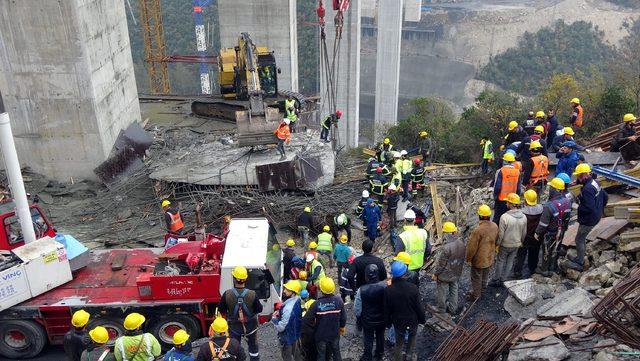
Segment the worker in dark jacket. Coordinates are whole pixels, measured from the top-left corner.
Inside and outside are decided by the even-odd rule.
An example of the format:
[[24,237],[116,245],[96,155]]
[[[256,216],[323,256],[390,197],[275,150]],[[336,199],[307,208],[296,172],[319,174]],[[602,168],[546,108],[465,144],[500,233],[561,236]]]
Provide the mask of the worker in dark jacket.
[[[640,145],[636,141],[638,137],[635,130],[635,122],[637,118],[632,114],[625,114],[623,118],[623,124],[619,125],[618,131],[613,140],[611,147],[611,151],[620,151],[626,154],[638,155],[640,152]],[[635,156],[628,160],[635,160]],[[625,149],[630,147],[634,149]]]
[[174,333],[173,337],[173,341],[174,347],[169,350],[165,355],[163,359],[165,361],[194,361],[194,358],[192,356],[192,342],[189,340],[190,336],[185,330],[181,329]]
[[[117,361],[111,349],[106,344],[109,340],[109,335],[107,330],[103,326],[99,326],[89,331],[89,336],[93,342],[88,347],[82,354],[80,360],[85,361]],[[193,361],[193,359],[185,360],[186,361]]]
[[422,160],[425,166],[431,164],[432,154],[432,149],[433,145],[431,139],[426,131],[420,131],[420,137],[418,145]]
[[505,138],[505,142],[504,143],[503,148],[507,148],[511,144],[517,142],[521,142],[527,134],[522,127],[518,125],[517,121],[511,121],[508,126],[508,133]]
[[341,361],[340,343],[340,336],[344,334],[346,325],[346,313],[343,302],[339,297],[334,295],[335,287],[334,281],[329,277],[325,277],[320,282],[321,297],[313,304],[307,312],[311,318],[315,319],[315,338],[318,356],[317,357],[318,361],[324,361],[328,360]]
[[384,353],[384,337],[385,329],[384,306],[384,290],[387,285],[385,281],[380,281],[378,266],[374,264],[369,264],[365,270],[365,278],[367,283],[359,288],[356,294],[355,306],[354,305],[357,322],[362,327],[364,335],[364,350],[361,361],[372,361],[374,338],[376,343],[375,356],[376,360],[382,360]]
[[375,264],[377,266],[379,274],[379,280],[386,280],[387,275],[383,260],[371,253],[373,248],[373,242],[365,240],[362,245],[363,255],[356,257],[349,269],[348,278],[351,285],[351,289],[355,291],[360,287],[365,284],[366,267],[371,264]]
[[278,337],[281,347],[281,353],[283,361],[291,361],[299,359],[299,353],[298,342],[301,335],[302,311],[301,299],[297,296],[302,290],[299,282],[293,280],[284,284],[283,289],[283,303],[279,310],[274,313],[271,321],[278,332]]
[[310,299],[305,302],[302,317],[301,336],[300,341],[301,347],[301,351],[304,361],[317,361],[317,350],[315,340],[315,316],[308,313],[315,301],[314,299]]
[[320,135],[320,139],[325,141],[326,142],[330,142],[331,140],[329,139],[330,131],[332,125],[335,124],[337,125],[338,120],[341,118],[342,114],[341,110],[337,110],[334,114],[331,114],[326,117],[321,124],[322,127]]
[[240,343],[243,336],[247,338],[248,348],[250,360],[255,361],[259,360],[259,351],[257,339],[258,315],[264,309],[255,292],[244,287],[248,278],[248,272],[246,268],[241,266],[236,266],[232,272],[234,287],[224,292],[218,305],[218,309],[223,316],[228,320],[230,332],[230,336],[235,339]]
[[558,249],[569,223],[572,207],[572,199],[567,197],[565,193],[566,183],[562,178],[556,177],[549,182],[549,200],[545,204],[535,231],[535,239],[542,247],[543,258],[539,268],[536,272],[546,276],[550,276],[557,270]]
[[[543,212],[543,206],[538,203],[538,195],[535,190],[531,189],[525,192],[524,195],[526,206],[521,210],[527,219],[527,233],[524,239],[522,247],[518,249],[516,257],[515,268],[514,272],[515,278],[527,278],[535,272],[539,259],[540,243],[535,237],[535,232]],[[524,267],[526,259],[527,263],[526,271]]]
[[459,287],[458,283],[464,266],[466,251],[465,246],[460,239],[457,228],[453,222],[446,222],[443,224],[444,244],[437,258],[433,278],[436,282],[436,288],[439,313],[445,313],[456,314],[458,309],[458,293]]
[[246,359],[246,355],[240,343],[237,339],[229,337],[229,327],[227,321],[221,317],[217,317],[211,325],[209,331],[210,338],[208,342],[202,345],[198,353],[196,361],[210,361],[218,359],[218,360],[243,361]]
[[307,206],[304,208],[303,213],[299,215],[296,223],[299,233],[306,247],[308,245],[310,232],[314,230],[313,216],[311,212],[311,208]]
[[[393,278],[390,286],[386,287],[384,291],[384,304],[385,324],[388,326],[393,326],[395,330],[395,347],[393,351],[393,361],[401,361],[405,352],[407,360],[413,360],[413,356],[418,324],[422,324],[426,323],[425,313],[423,309],[418,288],[415,284],[408,282],[404,277],[408,269],[406,265],[399,261],[394,261],[391,266],[391,271]],[[407,335],[406,342],[404,336]]]
[[396,227],[397,213],[398,204],[400,200],[400,194],[397,190],[396,186],[392,183],[388,188],[386,195],[387,207],[387,212],[389,219],[389,223],[390,229],[394,229]]
[[556,114],[554,109],[549,108],[546,114],[548,126],[546,129],[546,142],[548,149],[554,143],[554,139],[556,136],[556,132],[558,127],[558,123]]
[[65,334],[63,342],[64,349],[68,360],[73,361],[80,361],[83,351],[90,345],[91,341],[85,330],[90,318],[90,314],[84,310],[77,310],[72,316],[71,324],[73,328]]
[[367,201],[370,195],[368,190],[364,190],[363,189],[361,198],[358,202],[355,211],[356,216],[360,217],[361,216],[364,209],[366,207]]
[[164,212],[164,216],[165,220],[166,228],[169,233],[178,234],[184,234],[184,222],[180,213],[177,207],[171,207],[171,202],[165,199],[163,200],[161,205]]
[[364,210],[360,218],[364,223],[366,228],[365,233],[368,238],[373,242],[375,241],[378,235],[378,230],[379,224],[382,219],[382,215],[379,206],[374,202],[372,198],[367,199],[367,205]]
[[570,261],[569,267],[582,271],[584,265],[585,247],[586,237],[593,228],[597,225],[601,218],[608,201],[608,196],[606,192],[596,181],[591,175],[591,168],[587,163],[582,163],[576,167],[574,174],[577,178],[577,183],[582,185],[581,192],[577,199],[579,204],[577,212],[579,226],[575,240],[577,254],[577,258],[567,257]]
[[342,231],[346,232],[349,242],[352,238],[351,231],[351,221],[349,217],[345,213],[341,213],[333,218],[333,227],[331,228],[332,234],[335,240],[338,240],[340,232]]
[[295,242],[292,238],[286,241],[286,246],[283,250],[282,262],[284,274],[283,272],[283,282],[286,283],[291,277],[291,270],[293,267],[293,257],[296,257],[294,246],[295,248]]

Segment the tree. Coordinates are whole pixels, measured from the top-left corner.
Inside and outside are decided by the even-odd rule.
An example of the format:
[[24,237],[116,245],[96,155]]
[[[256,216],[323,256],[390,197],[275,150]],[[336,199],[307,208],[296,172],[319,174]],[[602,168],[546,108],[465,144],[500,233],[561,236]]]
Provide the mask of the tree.
[[636,22],[629,30],[629,34],[622,40],[615,57],[609,66],[608,70],[612,77],[613,82],[622,88],[628,90],[635,100],[635,113],[640,112],[640,22]]
[[581,99],[581,103],[586,106],[588,102],[582,95],[582,89],[572,75],[562,73],[562,74],[554,74],[541,90],[536,100],[536,104],[541,108],[545,110],[551,108],[555,109],[560,121],[563,117],[568,118],[571,113],[570,100],[575,97]]

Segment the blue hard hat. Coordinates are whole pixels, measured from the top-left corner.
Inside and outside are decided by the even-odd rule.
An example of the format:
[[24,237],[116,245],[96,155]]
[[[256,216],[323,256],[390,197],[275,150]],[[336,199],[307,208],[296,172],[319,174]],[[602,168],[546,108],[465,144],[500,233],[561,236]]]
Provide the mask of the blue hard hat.
[[391,265],[391,272],[393,277],[400,277],[404,275],[407,271],[407,265],[402,262],[398,261],[394,261]]
[[510,153],[515,156],[516,156],[516,151],[512,149],[508,149],[504,152],[506,153]]
[[563,148],[564,147],[566,147],[574,149],[576,146],[576,142],[574,141],[566,141],[562,143]]
[[373,204],[374,202],[375,201],[371,198],[368,198],[367,200],[367,204]]
[[562,179],[562,181],[566,184],[571,183],[571,179],[570,176],[565,173],[560,173],[556,175],[556,177]]
[[309,297],[309,292],[305,289],[300,292],[300,297],[304,299]]

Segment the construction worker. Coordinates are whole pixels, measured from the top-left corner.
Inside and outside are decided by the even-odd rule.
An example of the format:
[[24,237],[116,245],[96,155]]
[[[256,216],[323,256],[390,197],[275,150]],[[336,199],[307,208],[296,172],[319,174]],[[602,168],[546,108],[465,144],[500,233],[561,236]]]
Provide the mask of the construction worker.
[[340,336],[345,333],[346,321],[346,313],[343,302],[339,297],[334,295],[335,287],[334,281],[329,277],[325,277],[320,282],[320,288],[321,294],[317,301],[313,303],[307,312],[308,316],[315,320],[315,339],[317,351],[317,361],[334,360],[341,361],[340,342]]
[[[531,142],[536,141],[537,141],[541,144],[542,148],[542,152],[544,155],[548,155],[547,150],[547,144],[545,134],[546,131],[543,125],[537,125],[534,129],[534,133],[530,136]],[[539,112],[540,113],[544,114],[545,113]]]
[[513,165],[515,158],[511,153],[505,153],[503,156],[503,166],[496,172],[494,180],[494,190],[493,194],[495,202],[495,205],[493,222],[498,224],[501,216],[507,211],[507,195],[511,193],[521,194],[521,182],[520,173]]
[[341,110],[337,110],[336,112],[327,116],[321,123],[321,127],[320,139],[325,141],[327,143],[331,141],[329,138],[330,133],[330,129],[333,123],[337,125],[337,121],[341,118],[342,114]]
[[488,174],[489,168],[493,163],[494,157],[494,152],[492,143],[488,136],[483,136],[481,139],[480,144],[482,148],[482,165],[481,163],[482,174]]
[[348,278],[352,289],[356,290],[365,283],[366,267],[371,264],[376,264],[379,273],[378,278],[381,280],[387,280],[387,275],[383,260],[372,253],[373,249],[373,242],[369,240],[365,240],[362,244],[362,248],[363,254],[355,258],[354,261],[349,268]]
[[529,111],[527,115],[527,117],[523,124],[524,131],[529,135],[533,134],[534,127],[536,126],[536,118],[534,117],[534,113],[533,111]]
[[[535,232],[538,226],[543,210],[543,206],[538,203],[538,194],[534,189],[529,189],[524,193],[525,205],[522,209],[522,213],[525,215],[527,222],[527,229],[523,244],[518,250],[515,263],[514,272],[515,279],[526,278],[531,276],[536,270],[539,258],[540,247],[540,243],[535,237]],[[526,260],[526,269],[525,267]]]
[[[356,323],[362,327],[364,338],[364,347],[363,354],[360,360],[365,361],[372,361],[375,356],[375,360],[382,360],[384,353],[384,339],[385,329],[384,306],[384,290],[387,286],[387,282],[379,280],[379,273],[376,264],[369,264],[365,270],[365,283],[357,290],[354,303],[354,309],[357,321]],[[375,340],[375,354],[373,351],[374,338]]]
[[411,179],[412,164],[411,160],[408,156],[407,150],[402,150],[400,154],[402,159],[402,177],[403,201],[407,201],[410,195],[409,186]]
[[[404,251],[396,253],[398,254],[393,258],[393,261],[399,261],[403,263],[409,267],[411,264],[411,255]],[[419,272],[420,268],[416,270],[408,270],[405,277],[408,281],[419,286]]]
[[286,144],[290,144],[292,138],[291,136],[290,123],[291,123],[290,119],[285,118],[282,121],[274,132],[277,142],[277,150],[281,155],[280,160],[286,159],[286,155],[284,146],[286,142]]
[[[110,348],[106,344],[109,340],[109,335],[107,330],[103,326],[98,326],[88,332],[92,342],[82,353],[80,360],[87,361],[116,361],[115,357]],[[189,361],[193,361],[193,359],[189,359]]]
[[368,190],[363,190],[361,195],[361,199],[358,202],[355,210],[355,214],[359,217],[360,217],[366,205],[367,199],[368,199],[370,195]]
[[472,290],[467,296],[467,300],[474,301],[482,296],[487,287],[490,272],[494,262],[495,252],[495,244],[497,240],[499,231],[498,227],[495,223],[490,221],[492,211],[488,205],[484,204],[478,208],[477,212],[479,219],[478,226],[471,231],[466,249],[466,260],[471,266],[470,277]]
[[[535,231],[535,239],[538,244],[538,248],[542,246],[543,259],[539,269],[535,271],[545,276],[549,276],[557,270],[558,250],[561,244],[564,233],[568,227],[572,205],[572,201],[564,196],[565,184],[561,178],[555,177],[549,183],[549,200],[544,204],[542,213]],[[529,262],[529,269],[536,267],[537,263],[533,265],[533,261],[530,257]],[[532,256],[533,248],[529,254]],[[537,261],[537,253],[535,257]]]
[[303,213],[298,216],[296,224],[297,226],[298,232],[301,237],[303,241],[304,245],[307,245],[309,240],[309,235],[310,231],[314,229],[313,214],[312,216],[311,208],[307,206],[304,208]]
[[[304,268],[298,272],[298,279],[293,281],[298,283],[300,287],[301,291],[300,295],[302,299],[310,297],[309,296],[309,292],[307,290],[309,282],[307,280],[308,274]],[[301,292],[306,292],[306,297],[302,297],[303,293]]]
[[393,152],[393,165],[394,171],[399,172],[401,175],[403,170],[402,168],[404,163],[402,157],[402,153],[397,151],[395,152]]
[[423,266],[427,258],[431,252],[431,246],[428,240],[429,236],[426,230],[422,228],[418,228],[415,224],[416,215],[414,211],[409,208],[404,215],[404,222],[403,231],[399,236],[400,241],[395,246],[395,253],[406,251],[411,257],[411,261],[408,267],[409,271],[419,271]]
[[294,246],[295,248],[295,241],[292,239],[288,239],[285,245],[287,246],[283,250],[282,254],[283,276],[283,282],[286,282],[290,279],[291,271],[293,267],[292,259],[296,256]]
[[324,267],[316,258],[313,254],[308,254],[306,257],[306,266],[305,270],[307,273],[307,280],[311,286],[308,286],[309,292],[314,299],[317,295],[317,288],[319,285],[321,280],[326,277]]
[[225,291],[222,296],[218,304],[218,310],[228,323],[231,337],[235,339],[240,344],[243,337],[245,337],[247,341],[250,360],[256,361],[259,360],[259,349],[257,340],[258,318],[258,314],[264,309],[259,299],[254,291],[246,288],[246,282],[248,278],[248,272],[246,268],[242,266],[237,266],[232,270],[233,284],[233,288]]
[[566,256],[570,262],[566,265],[581,272],[584,266],[585,246],[586,237],[593,228],[597,225],[601,218],[608,201],[608,195],[606,192],[591,175],[591,168],[587,163],[582,163],[576,167],[574,174],[576,176],[578,184],[583,185],[580,194],[577,198],[578,203],[578,207],[577,211],[579,227],[575,239],[577,254],[576,258]]
[[583,120],[584,112],[583,108],[580,103],[580,99],[578,98],[573,98],[570,102],[572,109],[573,107],[572,113],[570,119],[570,123],[571,127],[582,127],[583,125]]
[[378,167],[382,168],[382,174],[386,177],[390,176],[391,171],[387,165],[383,162],[378,161],[376,158],[372,157],[370,158],[369,158],[366,170],[366,176],[369,180],[373,177],[376,172],[376,170]]
[[348,277],[349,267],[353,262],[356,256],[350,255],[345,266],[341,270],[338,274],[339,280],[339,289],[341,298],[344,304],[348,304],[347,297],[349,297],[353,303],[355,296],[354,291],[351,287]]
[[313,241],[309,243],[308,249],[305,253],[304,256],[304,260],[310,254],[312,254],[316,260],[318,258],[318,254],[317,249],[318,246],[316,242],[314,241]]
[[191,356],[192,352],[192,344],[190,340],[190,336],[185,330],[181,329],[174,333],[172,339],[174,346],[166,353],[164,357],[164,361],[194,361],[194,358]]
[[523,175],[523,183],[526,184],[528,189],[533,189],[537,192],[541,192],[546,183],[549,173],[548,169],[549,163],[548,157],[542,154],[543,146],[539,141],[532,141],[530,146],[532,167],[529,169],[525,169]]
[[246,360],[246,354],[239,341],[236,339],[229,337],[229,327],[227,321],[221,317],[216,317],[210,327],[208,332],[209,340],[200,347],[196,361],[228,360],[241,361]]
[[436,286],[438,309],[440,313],[448,313],[452,315],[457,314],[458,308],[458,300],[459,280],[464,266],[465,258],[465,246],[458,234],[457,226],[452,222],[444,222],[442,232],[443,230],[444,245],[436,260],[433,278],[436,282]]
[[522,176],[523,170],[522,162],[518,161],[516,157],[516,151],[512,149],[509,149],[505,151],[505,154],[509,153],[509,154],[513,155],[516,160],[513,164],[514,168],[516,168]]
[[174,234],[182,235],[184,232],[184,223],[181,215],[179,211],[176,207],[171,207],[171,202],[166,199],[162,201],[161,207],[165,213],[165,220],[166,228],[169,233]]
[[[549,124],[548,124],[546,115],[543,110],[541,110],[536,112],[536,127],[538,126],[542,126],[542,132],[543,134],[547,134]],[[534,128],[534,134],[538,131]],[[546,142],[546,137],[544,139]]]
[[419,159],[415,159],[413,163],[413,167],[410,172],[411,182],[412,188],[411,186],[412,191],[411,193],[413,197],[417,196],[419,190],[422,194],[424,192],[425,174],[425,169]]
[[315,315],[311,318],[312,315],[308,314],[308,311],[316,301],[314,299],[310,299],[305,302],[303,307],[304,311],[303,312],[301,332],[300,345],[301,352],[304,361],[317,361],[317,350],[315,342]]
[[346,232],[347,238],[351,241],[351,221],[349,217],[344,213],[342,213],[333,217],[333,224],[332,233],[335,240],[339,239],[339,236],[342,231]]
[[369,180],[370,186],[370,193],[376,196],[378,200],[379,204],[383,204],[384,200],[384,195],[385,189],[388,185],[387,179],[382,173],[382,167],[376,168],[374,176]]
[[383,142],[379,145],[376,151],[376,154],[378,161],[388,164],[392,161],[392,156],[393,146],[391,143],[389,138],[384,138]]
[[558,123],[554,108],[549,107],[546,114],[547,122],[546,133],[545,131],[546,136],[547,148],[550,148],[553,144],[556,136],[556,132],[558,128]]
[[503,281],[509,279],[511,276],[515,259],[519,248],[521,247],[527,232],[527,219],[519,208],[521,201],[519,195],[515,193],[511,193],[506,196],[508,211],[501,216],[499,223],[499,234],[496,243],[496,250],[498,254],[494,271],[493,280],[488,284],[495,287],[503,287]]
[[562,179],[565,184],[565,189],[563,193],[564,193],[565,197],[566,197],[572,201],[576,200],[575,199],[574,195],[572,194],[570,190],[571,184],[571,177],[565,173],[560,173],[556,175],[556,177]]
[[374,243],[378,235],[379,224],[382,219],[382,215],[379,206],[374,202],[372,198],[367,199],[367,205],[364,210],[360,218],[363,221],[366,228],[365,231],[365,235]]
[[637,143],[638,135],[636,135],[635,126],[635,121],[638,119],[632,114],[625,114],[623,118],[623,124],[619,125],[618,131],[613,140],[611,146],[611,151],[620,151],[624,159],[628,161],[638,159],[640,156],[640,144]]
[[[553,143],[549,148],[549,152],[558,152],[562,146],[563,143],[569,141],[575,141],[574,137],[575,133],[571,127],[565,127],[559,132],[562,134],[555,137]],[[586,151],[588,152],[586,148],[576,143],[575,149],[578,151]]]
[[317,241],[317,250],[319,255],[318,260],[326,267],[333,267],[333,261],[332,254],[334,239],[331,233],[331,229],[328,225],[324,225],[322,233],[318,234]]
[[389,180],[389,185],[393,184],[396,188],[396,190],[402,194],[404,194],[402,186],[403,181],[402,172],[394,168],[392,176],[390,182]]
[[398,202],[400,201],[400,195],[395,184],[389,185],[385,198],[387,205],[387,212],[389,219],[389,223],[390,229],[395,229],[396,225],[397,215]]
[[406,356],[406,360],[414,360],[414,349],[416,338],[418,324],[426,324],[426,319],[425,314],[420,297],[419,291],[417,286],[407,281],[404,277],[408,270],[407,266],[403,263],[399,261],[394,261],[391,265],[391,271],[393,278],[390,285],[384,289],[384,308],[385,322],[386,326],[392,326],[395,330],[395,345],[392,356],[392,361],[399,361],[403,360],[403,352]]
[[280,343],[282,359],[284,361],[300,360],[300,351],[298,347],[298,342],[301,336],[302,318],[302,308],[301,299],[297,296],[301,292],[300,285],[294,281],[289,281],[283,285],[283,303],[280,308],[272,317],[271,321],[278,333],[278,339]]
[[517,142],[521,142],[527,134],[523,129],[516,121],[510,121],[508,127],[508,133],[505,137],[505,141],[502,149],[506,148],[513,143]]
[[299,110],[297,106],[296,102],[291,95],[287,95],[287,99],[285,101],[285,105],[286,117],[290,122],[289,126],[291,133],[296,133],[296,125],[297,123]]
[[64,350],[68,360],[75,361],[80,361],[83,352],[89,345],[91,341],[86,332],[86,326],[88,323],[91,315],[83,309],[73,312],[71,323],[72,328],[64,335],[63,343]]
[[342,275],[342,270],[349,267],[348,260],[351,256],[351,249],[348,245],[348,238],[346,234],[342,234],[339,239],[339,243],[336,243],[333,252],[333,256],[337,264],[338,268],[338,275]]
[[433,146],[432,141],[427,132],[423,130],[419,134],[420,138],[418,146],[422,158],[423,164],[427,165],[431,164],[432,148]]
[[580,158],[578,154],[575,149],[576,145],[575,141],[565,141],[562,145],[559,151],[556,155],[558,162],[556,166],[556,174],[561,173],[572,174],[577,165]]
[[124,335],[116,339],[114,346],[115,357],[117,361],[142,361],[153,360],[161,354],[161,346],[157,339],[150,333],[143,333],[142,326],[146,320],[143,315],[134,312],[127,315],[123,324],[125,331]]
[[291,270],[289,279],[300,279],[300,273],[305,270],[306,264],[306,260],[301,257],[297,255],[293,257],[292,262],[292,266],[293,266]]

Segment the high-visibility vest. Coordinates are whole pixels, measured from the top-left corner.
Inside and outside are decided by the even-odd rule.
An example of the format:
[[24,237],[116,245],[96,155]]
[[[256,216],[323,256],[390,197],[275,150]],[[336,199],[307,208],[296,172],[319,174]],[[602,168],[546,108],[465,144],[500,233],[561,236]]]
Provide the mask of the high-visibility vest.
[[174,214],[170,212],[167,212],[171,219],[169,227],[169,231],[176,232],[184,228],[184,224],[180,214],[177,210],[175,214]]
[[385,184],[381,181],[378,179],[374,178],[370,180],[370,184],[371,192],[376,195],[383,195],[384,193],[384,188]]
[[299,280],[294,280],[300,285],[300,289],[302,290],[306,290],[307,289],[308,281],[304,280],[303,280],[297,279]]
[[539,156],[532,157],[531,160],[533,164],[533,169],[530,178],[529,185],[535,184],[539,181],[546,179],[549,173],[548,168],[549,162],[547,157],[543,155],[537,155]]
[[396,159],[394,163],[394,168],[400,173],[402,173],[403,169],[403,165],[404,163],[402,159]]
[[513,164],[514,168],[515,168],[520,172],[522,172],[522,163],[519,161],[515,161],[517,162],[513,162]]
[[[287,117],[291,122],[293,122],[297,121],[297,115],[295,111],[295,100],[287,100],[289,99],[285,100],[285,109]],[[293,108],[293,111],[290,111],[289,108]]]
[[291,135],[289,126],[285,124],[281,124],[276,130],[274,133],[279,139],[287,141],[291,139]]
[[425,244],[425,240],[423,236],[423,232],[417,228],[406,230],[399,235],[403,242],[405,250],[411,257],[411,261],[408,267],[409,270],[414,270],[418,269],[422,267],[424,262]]
[[331,251],[332,249],[332,235],[329,233],[325,232],[318,234],[317,250],[320,251]]
[[511,193],[517,193],[519,177],[520,173],[517,169],[512,166],[503,166],[500,170],[502,183],[500,191],[498,197],[498,199],[502,201],[506,200],[507,195]]
[[583,125],[583,109],[581,105],[577,105],[575,109],[577,110],[577,115],[576,120],[574,124],[575,126],[580,127]]
[[297,120],[297,115],[295,111],[296,110],[291,110],[287,109],[286,111],[287,117],[291,122],[296,122]]
[[417,183],[423,183],[424,181],[424,174],[425,170],[422,166],[418,166],[413,169],[411,173],[411,178],[412,182]]
[[317,278],[318,279],[316,279],[310,282],[314,285],[318,285],[320,280],[325,277],[324,267],[322,265],[317,259],[314,259],[310,266],[309,266],[308,262],[307,264],[308,268],[307,269],[308,274],[311,275],[313,274],[315,269],[320,266],[320,272]]
[[483,159],[494,159],[494,154],[492,148],[492,142],[489,140],[487,140],[484,145],[483,148]]
[[395,187],[400,187],[400,186],[402,183],[402,176],[400,172],[396,172],[392,178],[391,183],[395,184],[397,186]]
[[402,173],[405,174],[410,173],[412,169],[412,164],[410,159],[404,159],[402,162]]

